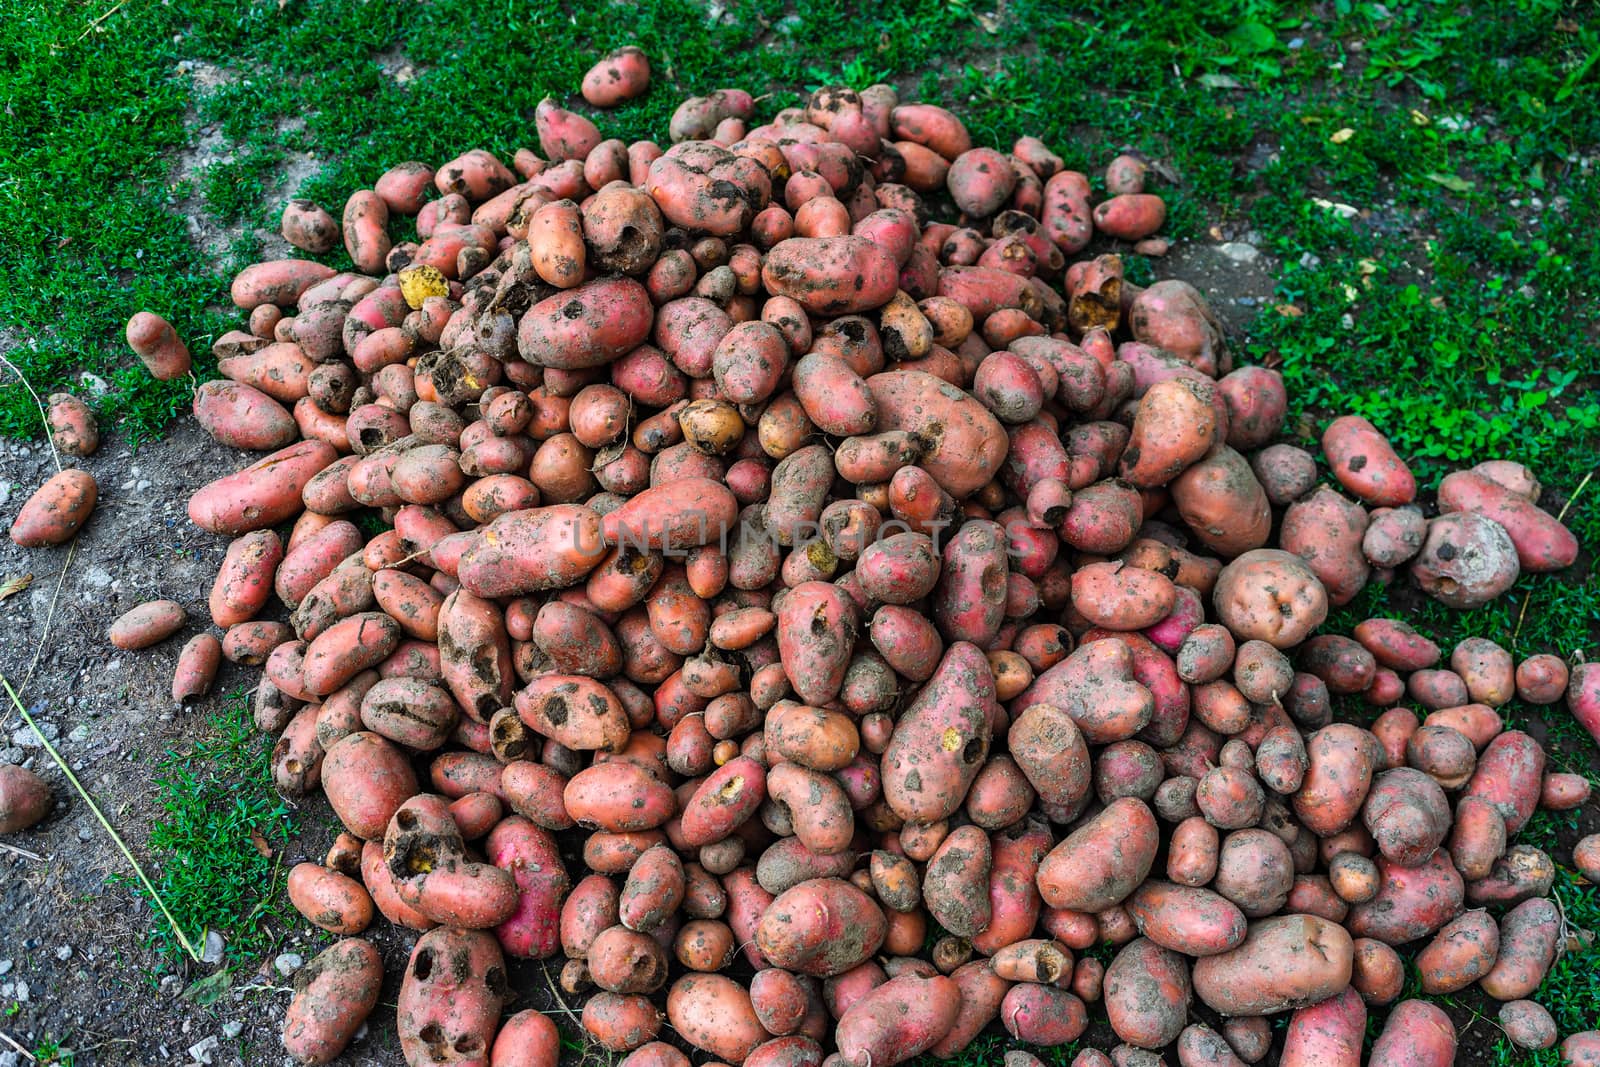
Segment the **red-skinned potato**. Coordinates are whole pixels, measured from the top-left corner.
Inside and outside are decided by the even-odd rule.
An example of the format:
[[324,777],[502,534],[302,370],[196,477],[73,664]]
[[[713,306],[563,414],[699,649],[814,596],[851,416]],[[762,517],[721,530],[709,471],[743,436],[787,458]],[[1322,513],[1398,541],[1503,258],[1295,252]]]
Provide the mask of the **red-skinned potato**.
[[399,990],[396,1025],[402,1050],[409,1062],[424,1063],[435,1058],[431,1049],[447,1048],[456,1057],[473,1057],[479,1062],[486,1062],[504,1003],[510,996],[501,952],[493,937],[484,931],[440,929],[422,934],[411,954]]
[[14,833],[34,826],[50,813],[53,807],[53,800],[48,786],[33,772],[7,763],[0,767],[0,834]]
[[610,108],[643,94],[648,88],[652,70],[646,55],[640,48],[629,46],[611,52],[597,63],[585,74],[581,84],[581,92],[587,102],[597,107]]
[[890,979],[855,1002],[839,1019],[835,1035],[841,1058],[852,1067],[892,1066],[913,1058],[935,1045],[954,1026],[962,1001],[961,991],[952,979],[941,976],[926,978],[906,975]]
[[163,381],[182,377],[190,373],[191,357],[187,347],[166,320],[153,312],[141,311],[130,319],[126,328],[126,338],[130,346],[145,364],[152,376]]
[[285,1050],[298,1062],[305,1064],[326,1064],[337,1058],[347,1047],[377,1003],[383,980],[382,960],[376,948],[364,940],[347,937],[321,952],[295,975],[295,992],[285,1016],[282,1037]]
[[1352,972],[1354,949],[1350,935],[1340,926],[1315,916],[1295,915],[1260,920],[1252,925],[1244,941],[1232,951],[1199,959],[1193,969],[1194,992],[1208,1007],[1224,1015],[1260,1015],[1321,1001],[1347,987]]
[[62,544],[72,538],[90,517],[98,496],[98,486],[92,475],[80,469],[65,469],[50,477],[24,504],[11,525],[10,536],[14,543],[25,548],[35,548]]

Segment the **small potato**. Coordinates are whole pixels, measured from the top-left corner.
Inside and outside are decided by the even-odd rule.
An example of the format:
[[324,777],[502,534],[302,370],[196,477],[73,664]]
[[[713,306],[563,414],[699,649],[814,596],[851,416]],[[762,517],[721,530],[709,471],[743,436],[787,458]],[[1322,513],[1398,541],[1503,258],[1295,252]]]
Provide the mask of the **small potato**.
[[1322,445],[1335,477],[1344,488],[1368,504],[1383,507],[1398,507],[1410,503],[1416,496],[1416,481],[1410,470],[1394,451],[1388,440],[1367,420],[1359,416],[1344,416],[1334,420],[1323,434]]
[[1555,1022],[1545,1008],[1531,1000],[1517,1000],[1502,1005],[1498,1014],[1500,1024],[1506,1035],[1514,1044],[1527,1049],[1544,1049],[1552,1047],[1558,1039],[1559,1035]]
[[1120,240],[1137,241],[1156,233],[1166,221],[1166,205],[1159,196],[1146,193],[1125,193],[1113,196],[1095,207],[1093,215],[1095,229]]
[[1524,660],[1516,666],[1514,678],[1518,698],[1528,703],[1543,705],[1555,704],[1566,690],[1569,676],[1568,668],[1560,657],[1549,654],[1539,654]]
[[98,495],[98,486],[92,475],[83,470],[68,468],[50,477],[32,494],[19,511],[10,528],[10,537],[15,544],[25,548],[36,548],[63,544],[75,535],[92,514]]
[[140,604],[119,617],[108,632],[109,640],[115,647],[126,650],[142,649],[160,642],[180,630],[187,619],[183,606],[172,600],[157,600]]
[[287,890],[291,903],[309,922],[331,933],[342,935],[357,935],[371,923],[374,911],[372,899],[361,884],[341,873],[310,863],[300,863],[289,872]]
[[640,48],[629,46],[611,52],[599,61],[584,75],[580,90],[586,101],[595,107],[610,108],[641,95],[648,90],[652,70],[646,54]]
[[1355,939],[1355,952],[1351,985],[1368,1005],[1382,1005],[1390,1003],[1399,997],[1405,981],[1405,966],[1395,950],[1382,942],[1367,938]]
[[1158,844],[1158,828],[1151,810],[1138,798],[1124,797],[1112,801],[1104,811],[1078,828],[1045,857],[1038,871],[1038,885],[1044,901],[1052,907],[1097,913],[1122,901],[1142,883],[1153,864]]
[[299,249],[317,254],[325,253],[331,250],[340,239],[340,227],[328,211],[311,200],[298,198],[287,201],[281,216],[280,233],[288,243]]
[[126,328],[126,340],[144,363],[153,377],[165,381],[180,378],[191,373],[191,359],[189,350],[166,320],[153,312],[141,311],[130,319]]
[[1321,487],[1310,495],[1291,504],[1284,516],[1278,541],[1284,549],[1302,557],[1326,589],[1331,604],[1338,606],[1348,602],[1366,585],[1370,570],[1360,547],[1368,520],[1364,510],[1327,487]]
[[1453,993],[1470,985],[1489,972],[1499,955],[1500,931],[1494,919],[1483,909],[1465,912],[1442,927],[1433,939],[1415,958],[1424,992],[1434,995]]
[[1426,535],[1427,521],[1418,507],[1409,506],[1400,508],[1377,508],[1370,513],[1367,531],[1363,534],[1362,550],[1369,563],[1378,568],[1396,568],[1412,560],[1421,549]]
[[98,449],[99,441],[98,425],[92,411],[84,401],[69,393],[54,393],[49,397],[48,420],[52,440],[57,450],[67,455],[82,457],[90,456]]
[[0,834],[8,834],[31,828],[48,815],[53,810],[53,799],[48,786],[36,774],[21,767],[7,764],[0,766]]
[[1510,653],[1492,641],[1484,638],[1467,638],[1460,642],[1451,653],[1451,668],[1465,681],[1471,702],[1497,707],[1507,703],[1516,693],[1514,662]]
[[1286,506],[1312,489],[1317,482],[1317,470],[1314,458],[1303,450],[1287,444],[1270,445],[1251,457],[1251,466],[1273,506]]

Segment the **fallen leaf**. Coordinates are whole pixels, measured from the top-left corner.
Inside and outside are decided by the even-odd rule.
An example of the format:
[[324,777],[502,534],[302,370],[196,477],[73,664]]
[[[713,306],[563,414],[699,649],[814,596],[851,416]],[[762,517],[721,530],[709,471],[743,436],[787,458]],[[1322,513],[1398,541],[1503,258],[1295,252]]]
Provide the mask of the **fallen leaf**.
[[1460,193],[1466,193],[1474,187],[1472,183],[1455,175],[1435,172],[1431,172],[1424,175],[1425,178],[1453,192]]
[[181,995],[183,999],[192,1001],[199,1006],[209,1006],[217,1002],[230,989],[232,980],[230,971],[225,969],[199,979],[188,986]]
[[255,829],[251,829],[249,836],[251,843],[262,856],[271,859],[274,853],[271,847],[259,830]]
[[1198,80],[1202,86],[1214,89],[1242,90],[1244,86],[1238,79],[1226,74],[1207,73],[1200,76]]
[[1329,141],[1334,144],[1343,144],[1353,138],[1355,132],[1352,128],[1344,127],[1329,136]]
[[31,584],[33,577],[30,573],[8,578],[0,585],[0,603],[5,600],[26,590]]
[[1431,124],[1431,120],[1423,113],[1416,109],[1411,109],[1409,113],[1412,122],[1418,126],[1426,126]]
[[985,13],[975,13],[973,17],[987,33],[992,34],[998,33],[1000,26],[1000,20],[997,15]]
[[1279,304],[1274,306],[1274,311],[1283,317],[1290,318],[1294,318],[1303,317],[1304,311],[1300,308],[1291,304]]

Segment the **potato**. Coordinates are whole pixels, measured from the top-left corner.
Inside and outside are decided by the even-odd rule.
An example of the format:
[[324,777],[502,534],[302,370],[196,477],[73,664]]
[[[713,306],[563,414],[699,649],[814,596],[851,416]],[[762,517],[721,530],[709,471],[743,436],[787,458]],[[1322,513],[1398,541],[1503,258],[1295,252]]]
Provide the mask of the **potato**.
[[475,1057],[479,1063],[486,1061],[504,1004],[510,997],[501,950],[491,935],[483,931],[440,929],[422,934],[411,953],[399,990],[396,1025],[402,1050],[408,1062],[423,1063],[436,1058],[432,1049],[448,1049],[455,1058]]
[[291,903],[309,922],[331,933],[342,935],[357,935],[372,923],[374,902],[361,884],[341,873],[310,863],[301,863],[291,869],[287,882],[287,890]]
[[291,1057],[303,1064],[327,1064],[343,1053],[376,1005],[383,982],[383,965],[378,950],[367,941],[348,937],[325,949],[294,975],[295,992],[285,1016],[281,1042]]
[[1154,881],[1150,881],[1137,888],[1126,903],[1126,908],[1144,937],[1165,948],[1194,957],[1213,955],[1233,949],[1243,942],[1247,932],[1245,915],[1231,902],[1210,890]]
[[884,799],[896,814],[909,821],[933,823],[956,812],[988,754],[994,691],[986,657],[973,645],[959,641],[951,646],[933,675],[899,719],[889,745],[881,759]]
[[590,996],[583,1008],[582,1025],[587,1035],[604,1048],[614,1052],[628,1052],[652,1042],[659,1032],[663,1017],[662,1013],[650,999],[641,995],[627,995],[601,991]]
[[640,48],[629,46],[613,51],[599,61],[585,74],[581,84],[581,92],[587,102],[596,107],[610,108],[641,95],[648,90],[651,76],[651,68],[646,54]]
[[21,767],[5,764],[0,766],[0,834],[8,834],[31,828],[52,812],[53,802],[49,787],[34,773]]
[[98,449],[99,441],[98,425],[92,411],[84,401],[69,393],[59,392],[50,395],[47,419],[52,442],[60,453],[81,458],[91,455]]
[[887,931],[886,919],[877,904],[849,882],[836,879],[819,879],[797,885],[778,896],[765,910],[756,929],[756,946],[773,965],[817,977],[829,977],[844,973],[869,958],[881,945]]
[[1260,448],[1272,440],[1282,427],[1287,413],[1288,398],[1281,374],[1265,367],[1240,367],[1218,380],[1217,390],[1228,408],[1226,443],[1241,452]]
[[190,498],[188,509],[191,521],[209,532],[231,536],[274,526],[298,514],[303,508],[302,494],[311,478],[338,458],[333,448],[322,442],[305,441],[280,450],[233,474],[222,477],[201,488]]
[[[304,292],[313,286],[334,276],[334,269],[312,261],[297,259],[281,259],[252,264],[236,275],[231,284],[230,293],[235,305],[248,311],[265,304],[271,304],[286,308],[294,306]],[[187,372],[187,351],[184,349],[184,367],[175,377]],[[139,346],[130,335],[129,341],[138,352]],[[143,316],[158,317],[143,311],[135,320]],[[146,338],[151,335],[141,330]]]
[[1330,423],[1322,438],[1323,449],[1335,477],[1345,489],[1367,504],[1383,507],[1398,507],[1412,502],[1416,494],[1415,478],[1384,436],[1367,420],[1359,416],[1343,416]]
[[1151,723],[1156,707],[1154,693],[1135,677],[1136,664],[1131,645],[1119,639],[1085,643],[1060,663],[1041,674],[1032,685],[1012,702],[1013,709],[1024,710],[1036,704],[1047,704],[1064,709],[1090,743],[1109,743],[1130,738]]
[[1192,993],[1187,963],[1182,957],[1142,936],[1132,941],[1121,950],[1106,970],[1103,992],[1107,1014],[1113,1029],[1124,1042],[1143,1048],[1157,1049],[1174,1041],[1185,1026]]
[[[724,238],[745,229],[771,198],[771,178],[761,164],[704,141],[675,145],[651,164],[643,186],[669,223]],[[876,307],[895,293],[893,266],[887,279],[875,274],[878,285],[889,286],[882,299],[866,307]],[[861,252],[881,269],[886,257],[863,238],[857,238],[870,250]],[[769,293],[780,294],[781,290],[766,278],[763,266],[763,280]],[[789,238],[832,242],[843,238]],[[768,252],[768,265],[776,248]]]
[[1190,466],[1171,483],[1171,494],[1180,514],[1203,546],[1226,557],[1232,557],[1267,544],[1272,521],[1268,498],[1244,457],[1226,445],[1218,445],[1204,458]]
[[906,431],[929,443],[918,460],[919,465],[953,496],[961,500],[996,478],[1007,451],[1007,439],[998,420],[973,397],[931,375],[915,370],[878,373],[866,379],[878,406],[879,431]]
[[1052,907],[1097,913],[1124,900],[1143,882],[1154,862],[1158,844],[1158,826],[1148,806],[1137,798],[1127,797],[1117,799],[1058,844],[1041,863],[1038,874],[1038,886],[1044,901]]
[[605,365],[644,342],[649,336],[655,313],[643,286],[627,277],[596,280],[555,295],[533,306],[519,321],[516,349],[523,359],[538,366],[575,370]]
[[1371,511],[1367,528],[1362,540],[1362,551],[1371,565],[1381,568],[1396,568],[1408,562],[1421,550],[1426,536],[1427,520],[1415,506],[1398,508],[1378,508]]
[[1544,896],[1548,894],[1555,878],[1555,867],[1550,857],[1543,851],[1528,845],[1519,844],[1511,847],[1494,863],[1488,875],[1470,883],[1467,888],[1467,901],[1475,905],[1490,904],[1511,905],[1535,896]]
[[1242,1067],[1245,1061],[1238,1056],[1223,1037],[1202,1023],[1187,1025],[1178,1038],[1178,1056],[1181,1067]]
[[1338,925],[1315,916],[1295,915],[1260,920],[1252,924],[1244,942],[1230,951],[1196,960],[1193,971],[1193,991],[1207,1006],[1223,1015],[1262,1015],[1322,1001],[1349,985],[1354,950],[1350,935]]
[[146,648],[165,639],[182,628],[187,618],[183,606],[172,600],[156,600],[140,604],[126,612],[115,621],[108,632],[109,640],[115,647],[126,650]]
[[146,310],[135,314],[128,322],[125,330],[127,342],[144,363],[152,376],[163,381],[178,379],[191,373],[191,357],[188,349],[170,324],[158,314]]
[[1434,1004],[1419,1000],[1405,1000],[1395,1007],[1374,1044],[1368,1063],[1375,1067],[1397,1067],[1402,1064],[1424,1067],[1447,1067],[1456,1061],[1456,1036],[1454,1026],[1446,1013]]
[[1501,921],[1499,953],[1493,966],[1478,982],[1486,994],[1500,1001],[1519,1000],[1531,995],[1541,984],[1562,943],[1563,921],[1557,907],[1549,900],[1541,897],[1525,901],[1508,912]]
[[1210,886],[1214,891],[1234,904],[1249,918],[1260,918],[1281,910],[1293,887],[1295,872],[1293,858],[1284,842],[1268,830],[1251,828],[1233,831],[1226,836],[1218,854],[1216,874]]
[[1370,570],[1361,549],[1367,521],[1364,510],[1325,486],[1290,505],[1283,518],[1279,541],[1284,549],[1302,557],[1326,589],[1330,603],[1336,606],[1349,602],[1365,586]]
[[1311,490],[1317,483],[1317,470],[1314,458],[1303,450],[1289,444],[1275,444],[1255,453],[1249,461],[1271,504],[1278,506],[1285,506]]
[[1567,688],[1569,672],[1565,662],[1560,657],[1549,654],[1539,654],[1527,658],[1516,666],[1514,678],[1518,698],[1528,703],[1543,705],[1556,703]]
[[554,1022],[537,1009],[526,1009],[505,1020],[495,1038],[488,1067],[518,1067],[523,1064],[532,1067],[552,1067],[559,1062],[561,1043],[560,1033]]
[[1521,731],[1508,731],[1495,737],[1480,754],[1476,769],[1463,795],[1488,800],[1499,810],[1504,820],[1507,835],[1515,835],[1531,816],[1537,805],[1540,793],[1545,762],[1545,753],[1537,741]]
[[1483,516],[1505,529],[1513,544],[1522,570],[1533,574],[1564,569],[1575,561],[1579,547],[1576,537],[1559,521],[1528,499],[1483,476],[1470,471],[1457,471],[1445,477],[1439,487],[1439,505],[1441,513],[1469,512]]
[[1306,744],[1308,765],[1302,789],[1293,797],[1294,809],[1301,822],[1319,836],[1329,836],[1346,828],[1360,811],[1371,784],[1376,744],[1371,735],[1349,724],[1335,723],[1312,734]]
[[1082,1035],[1088,1024],[1086,1008],[1077,997],[1057,987],[1030,983],[1018,983],[1005,993],[999,1012],[1002,1023],[1014,1039],[1036,1046],[1051,1047],[1068,1044]]
[[322,762],[322,783],[330,804],[347,829],[357,837],[367,840],[381,839],[394,814],[404,802],[420,790],[415,775],[401,750],[372,732],[356,732],[342,739],[329,749]]
[[1073,606],[1094,625],[1119,630],[1135,630],[1154,625],[1168,615],[1175,603],[1176,588],[1170,579],[1159,573],[1117,563],[1089,564],[1077,570],[1072,577]]
[[1285,1038],[1280,1065],[1287,1067],[1360,1067],[1367,1012],[1363,1001],[1353,989],[1347,989],[1317,1004],[1297,1009],[1291,1017]]
[[1499,953],[1500,931],[1493,918],[1483,909],[1464,912],[1441,928],[1432,940],[1416,957],[1423,991],[1434,995],[1451,993],[1467,987],[1487,973],[1492,968]]
[[606,555],[599,514],[585,506],[570,504],[562,504],[503,514],[478,533],[461,557],[457,574],[463,588],[480,598],[508,597],[571,585],[593,571]]
[[1424,546],[1411,565],[1411,577],[1423,591],[1450,607],[1466,610],[1488,603],[1509,589],[1521,572],[1515,546],[1505,528],[1493,520],[1475,512],[1455,512],[1438,516],[1430,521]]
[[1522,1048],[1541,1049],[1552,1047],[1559,1037],[1555,1022],[1545,1008],[1531,1000],[1519,1000],[1503,1004],[1497,1016],[1502,1029],[1511,1041]]
[[1355,625],[1353,635],[1374,657],[1379,665],[1399,671],[1412,672],[1431,667],[1440,659],[1440,651],[1437,645],[1402,620],[1392,619],[1368,619]]
[[1407,766],[1381,772],[1375,777],[1362,809],[1364,823],[1386,858],[1398,865],[1416,867],[1426,861],[1442,843],[1451,826],[1451,815],[1448,802],[1439,784],[1426,774]]
[[953,1028],[962,1005],[962,993],[956,982],[944,976],[925,978],[905,974],[889,980],[858,999],[840,1017],[834,1034],[841,1058],[852,1067],[899,1064],[917,1056],[935,1045]]
[[1209,377],[1231,370],[1231,357],[1226,348],[1220,324],[1199,292],[1189,283],[1177,280],[1162,280],[1148,287],[1136,296],[1128,313],[1128,324],[1135,340],[1164,350]]
[[1439,850],[1418,867],[1403,867],[1383,857],[1377,860],[1380,876],[1380,890],[1371,900],[1354,905],[1344,924],[1356,937],[1368,937],[1393,945],[1404,944],[1432,933],[1459,914],[1464,894],[1463,882],[1447,851]]
[[969,826],[956,829],[944,839],[928,862],[922,889],[922,899],[930,915],[947,931],[961,937],[972,937],[990,925],[989,879],[991,863],[990,843],[987,834],[979,827]]
[[65,543],[72,538],[89,518],[97,501],[98,489],[95,479],[86,471],[69,468],[58,472],[45,481],[21,507],[10,529],[10,536],[13,542],[24,548],[36,548]]
[[221,642],[212,634],[202,633],[191,638],[180,652],[174,668],[171,696],[174,703],[187,707],[209,693],[222,660]]
[[1101,232],[1121,240],[1138,241],[1158,231],[1165,221],[1166,209],[1164,201],[1158,196],[1146,193],[1124,193],[1113,196],[1095,207],[1093,215],[1095,228]]
[[1281,649],[1295,646],[1326,619],[1329,597],[1320,580],[1299,556],[1278,550],[1256,549],[1242,554],[1219,573],[1212,599],[1220,619],[1237,638],[1263,640]]
[[1221,434],[1214,403],[1214,389],[1208,384],[1184,378],[1174,378],[1153,385],[1140,400],[1130,440],[1120,459],[1119,473],[1122,478],[1140,489],[1168,484],[1186,468],[1202,459],[1217,443]]
[[722,765],[702,782],[691,798],[684,804],[680,832],[686,844],[698,848],[724,839],[754,814],[766,797],[766,776],[764,767],[757,761],[745,756],[739,756]]

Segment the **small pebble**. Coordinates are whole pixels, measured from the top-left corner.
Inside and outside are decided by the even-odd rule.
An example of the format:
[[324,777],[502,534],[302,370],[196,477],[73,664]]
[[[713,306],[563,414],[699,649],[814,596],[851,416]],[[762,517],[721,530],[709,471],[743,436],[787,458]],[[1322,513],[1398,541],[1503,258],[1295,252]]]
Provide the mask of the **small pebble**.
[[56,960],[65,962],[71,958],[74,949],[69,945],[62,945],[57,948],[55,952]]
[[225,941],[222,935],[214,930],[207,930],[204,944],[201,954],[201,962],[208,964],[216,964],[222,961],[225,948]]
[[304,966],[304,958],[298,953],[282,953],[275,958],[274,967],[279,974],[286,977],[294,973]]
[[222,1028],[222,1035],[224,1039],[231,1040],[238,1037],[244,1028],[244,1023],[237,1021],[228,1021]]
[[212,1055],[214,1050],[219,1046],[220,1040],[217,1035],[210,1035],[188,1048],[188,1055],[197,1062],[208,1065],[213,1063]]
[[84,742],[89,738],[90,734],[89,727],[85,724],[80,724],[72,729],[69,733],[67,738],[69,742],[80,744]]
[[10,973],[13,968],[14,964],[11,959],[0,959],[0,976]]
[[1219,247],[1219,251],[1226,257],[1240,264],[1252,262],[1259,257],[1259,252],[1253,245],[1243,242],[1227,242]]

